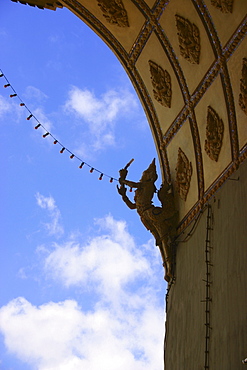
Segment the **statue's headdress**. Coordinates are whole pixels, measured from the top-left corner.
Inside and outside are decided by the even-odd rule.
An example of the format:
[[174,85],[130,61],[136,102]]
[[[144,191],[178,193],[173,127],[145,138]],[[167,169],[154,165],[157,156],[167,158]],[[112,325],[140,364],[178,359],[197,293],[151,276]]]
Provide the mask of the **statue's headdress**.
[[140,182],[143,181],[150,181],[155,182],[157,180],[158,176],[156,170],[155,157],[147,169],[144,171],[140,180]]

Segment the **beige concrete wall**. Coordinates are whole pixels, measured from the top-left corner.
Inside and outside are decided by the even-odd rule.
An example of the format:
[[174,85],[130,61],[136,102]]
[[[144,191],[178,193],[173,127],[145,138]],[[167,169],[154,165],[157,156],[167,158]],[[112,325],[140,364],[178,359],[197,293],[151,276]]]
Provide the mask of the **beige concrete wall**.
[[[208,342],[209,346],[208,361],[210,370],[236,370],[245,368],[241,360],[247,357],[247,221],[247,160],[231,178],[235,179],[239,177],[239,181],[228,180],[211,201],[212,219],[213,230],[211,230],[209,237],[211,247],[209,256],[212,266],[208,266],[210,274],[210,296],[212,300],[209,304],[210,329]],[[205,299],[206,295],[206,269],[205,256],[207,217],[207,208],[202,215],[192,236],[186,243],[179,243],[177,251],[176,280],[169,293],[167,315],[165,353],[165,370],[194,370],[205,369],[206,327]],[[185,238],[186,234],[180,238]]]

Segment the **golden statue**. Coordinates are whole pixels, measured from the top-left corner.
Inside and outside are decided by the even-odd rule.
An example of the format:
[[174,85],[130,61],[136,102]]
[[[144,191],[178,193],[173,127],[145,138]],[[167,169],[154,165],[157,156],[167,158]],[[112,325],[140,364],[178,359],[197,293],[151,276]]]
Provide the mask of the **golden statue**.
[[[157,193],[158,198],[161,203],[161,207],[154,206],[152,201],[154,194],[157,190],[155,184],[154,184],[158,177],[156,170],[155,159],[151,163],[147,170],[144,171],[139,182],[135,182],[127,180],[126,179],[128,173],[127,169],[133,161],[133,158],[124,168],[119,171],[120,176],[119,181],[121,187],[117,186],[118,191],[126,205],[131,209],[136,209],[145,227],[152,233],[156,240],[156,244],[159,248],[162,256],[163,264],[165,271],[165,280],[169,282],[174,276],[175,250],[175,243],[177,220],[178,213],[175,208],[174,202],[174,198],[171,184],[163,183]],[[131,188],[136,188],[134,199],[134,203],[127,197],[126,193],[127,189],[125,185],[129,186]]]

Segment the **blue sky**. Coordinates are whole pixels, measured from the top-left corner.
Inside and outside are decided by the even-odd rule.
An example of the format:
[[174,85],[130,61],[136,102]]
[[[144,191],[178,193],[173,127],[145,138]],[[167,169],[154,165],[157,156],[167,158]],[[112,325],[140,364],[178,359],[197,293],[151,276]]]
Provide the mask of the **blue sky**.
[[[55,11],[41,10],[3,0],[0,5],[0,68],[26,106],[20,107],[18,97],[10,98],[11,87],[4,88],[5,77],[0,77],[1,173],[1,245],[0,280],[1,287],[0,304],[0,368],[6,370],[14,369],[65,370],[157,370],[163,368],[164,300],[166,285],[160,256],[152,236],[142,225],[136,212],[128,209],[116,191],[116,181],[110,184],[108,176],[98,181],[100,172],[117,179],[119,171],[131,158],[135,159],[129,170],[129,179],[137,181],[156,155],[147,120],[129,79],[115,56],[91,30],[66,9]],[[33,129],[37,123],[33,117],[29,120],[27,107],[45,128]],[[67,149],[60,155],[60,144],[77,156],[71,160]],[[47,130],[60,142],[54,146],[52,136],[41,137]],[[77,157],[90,165],[79,169],[80,162]],[[91,167],[100,171],[89,172]]]

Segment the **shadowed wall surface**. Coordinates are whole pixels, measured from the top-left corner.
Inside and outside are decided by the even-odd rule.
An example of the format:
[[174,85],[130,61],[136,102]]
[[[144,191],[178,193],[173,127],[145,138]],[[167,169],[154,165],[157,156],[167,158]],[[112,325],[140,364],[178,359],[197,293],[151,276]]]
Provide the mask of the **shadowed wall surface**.
[[[246,210],[247,198],[246,194],[247,180],[247,163],[245,162],[235,174],[225,184],[210,202],[211,211],[209,214],[212,219],[208,220],[208,208],[203,213],[189,240],[178,245],[177,254],[177,269],[176,280],[169,293],[168,302],[166,334],[165,370],[196,369],[204,369],[206,364],[211,369],[241,369],[245,366],[240,361],[246,357],[247,345],[247,335],[246,331],[247,323],[246,307],[247,303],[246,293],[247,289],[247,272],[246,268],[247,260]],[[207,227],[208,221],[210,229],[207,236]],[[207,244],[210,252],[206,255]],[[209,289],[207,289],[207,280],[209,284]]]

